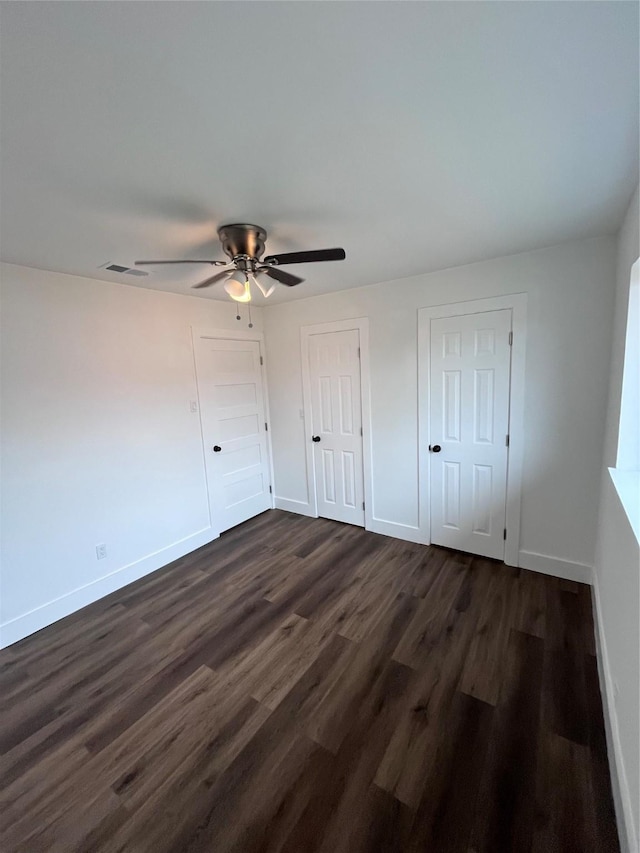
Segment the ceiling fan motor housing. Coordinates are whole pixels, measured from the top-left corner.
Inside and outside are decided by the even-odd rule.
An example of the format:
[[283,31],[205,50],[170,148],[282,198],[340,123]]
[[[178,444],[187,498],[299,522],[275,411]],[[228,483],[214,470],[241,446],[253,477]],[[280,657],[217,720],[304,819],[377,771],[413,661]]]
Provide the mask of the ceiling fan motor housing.
[[238,258],[247,261],[259,259],[265,249],[265,243],[267,236],[266,230],[258,226],[247,224],[231,224],[222,226],[218,230],[218,235],[222,244],[224,252],[232,259]]

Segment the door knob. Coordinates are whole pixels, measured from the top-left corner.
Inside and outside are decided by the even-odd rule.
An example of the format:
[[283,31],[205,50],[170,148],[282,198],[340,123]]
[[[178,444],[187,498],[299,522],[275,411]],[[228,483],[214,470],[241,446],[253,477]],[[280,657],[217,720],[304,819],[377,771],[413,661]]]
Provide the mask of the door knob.
[[441,446],[437,444],[432,446],[430,444],[429,449],[432,452],[437,453],[441,451]]
[[220,452],[222,448],[218,445],[214,445],[213,450],[213,452]]
[[317,435],[316,436],[312,436],[312,441],[317,443],[321,441],[321,437]]

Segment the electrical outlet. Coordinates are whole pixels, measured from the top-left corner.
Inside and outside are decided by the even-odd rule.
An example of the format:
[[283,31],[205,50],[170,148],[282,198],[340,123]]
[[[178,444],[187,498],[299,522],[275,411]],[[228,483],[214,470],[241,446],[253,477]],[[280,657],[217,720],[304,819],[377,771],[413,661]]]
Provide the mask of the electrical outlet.
[[105,559],[107,556],[107,545],[103,543],[96,545],[96,555],[98,560]]

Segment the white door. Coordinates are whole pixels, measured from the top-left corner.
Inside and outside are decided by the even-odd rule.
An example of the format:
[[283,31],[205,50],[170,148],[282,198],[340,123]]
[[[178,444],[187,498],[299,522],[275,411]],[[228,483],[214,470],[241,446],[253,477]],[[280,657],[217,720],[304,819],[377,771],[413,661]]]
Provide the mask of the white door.
[[267,440],[259,343],[255,341],[228,340],[199,337],[195,342],[197,378],[209,495],[213,527],[222,532],[272,507]]
[[430,460],[431,538],[432,543],[503,560],[508,452],[507,439],[509,419],[511,310],[507,309],[431,320],[430,380]]
[[323,517],[364,527],[364,493],[359,330],[312,334],[309,339],[309,359],[312,413],[311,418],[312,433],[306,439],[313,442],[313,450],[318,514]]

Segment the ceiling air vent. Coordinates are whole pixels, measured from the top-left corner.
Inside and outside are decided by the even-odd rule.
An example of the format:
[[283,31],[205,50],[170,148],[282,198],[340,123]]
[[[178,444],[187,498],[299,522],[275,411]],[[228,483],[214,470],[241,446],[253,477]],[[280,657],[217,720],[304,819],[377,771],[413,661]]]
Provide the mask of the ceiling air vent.
[[133,268],[129,268],[125,266],[117,264],[105,264],[98,268],[100,268],[114,272],[136,276],[145,276],[150,275],[148,271]]

